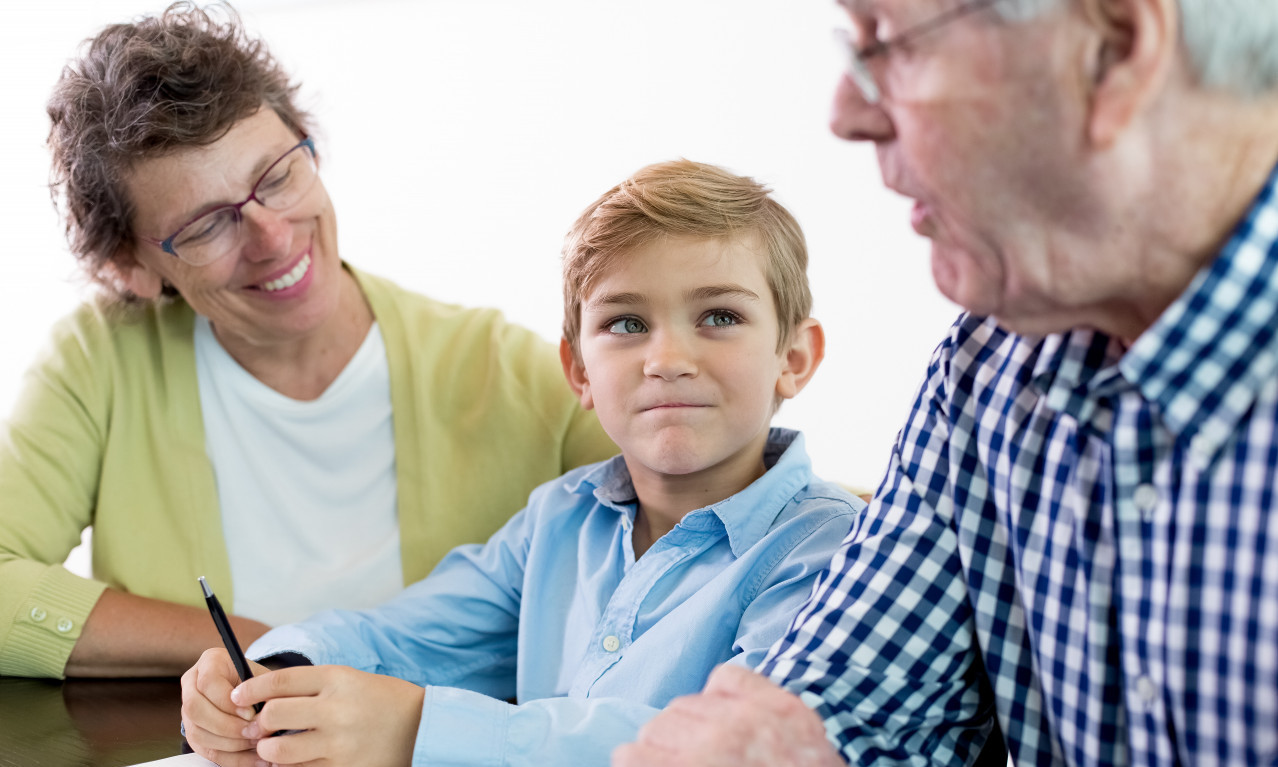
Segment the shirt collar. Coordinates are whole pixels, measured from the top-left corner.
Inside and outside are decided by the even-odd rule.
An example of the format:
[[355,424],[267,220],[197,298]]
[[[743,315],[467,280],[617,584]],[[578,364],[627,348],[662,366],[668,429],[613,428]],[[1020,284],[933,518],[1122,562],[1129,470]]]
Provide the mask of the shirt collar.
[[1090,424],[1096,414],[1099,401],[1126,386],[1120,378],[1116,364],[1124,353],[1121,344],[1108,336],[1091,329],[1077,329],[1065,333],[1049,335],[1042,340],[1032,372],[1031,382],[1045,397],[1047,407],[1075,418],[1079,423],[1091,425],[1103,431],[1108,430],[1108,424]]
[[1123,376],[1140,388],[1146,399],[1159,405],[1164,424],[1180,438],[1190,439],[1192,451],[1205,459],[1214,456],[1255,401],[1262,386],[1272,380],[1278,365],[1278,222],[1277,167],[1216,258],[1200,270],[1187,289],[1134,344],[1120,364]]
[[[813,480],[810,461],[806,452],[804,438],[800,432],[781,428],[771,428],[764,450],[766,473],[741,491],[718,502],[688,513],[680,523],[680,527],[705,530],[720,526],[725,529],[733,555],[739,557],[765,536],[778,514],[786,507],[790,499]],[[623,457],[619,455],[600,464],[583,475],[568,491],[579,494],[592,494],[603,505],[624,514],[633,514],[636,494]]]

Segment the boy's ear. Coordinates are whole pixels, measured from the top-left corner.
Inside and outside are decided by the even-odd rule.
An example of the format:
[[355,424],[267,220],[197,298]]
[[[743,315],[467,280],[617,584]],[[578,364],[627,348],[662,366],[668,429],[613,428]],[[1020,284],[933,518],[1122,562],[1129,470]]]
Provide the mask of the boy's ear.
[[587,410],[593,409],[593,399],[589,383],[584,366],[574,353],[568,341],[561,338],[559,352],[561,362],[565,376],[571,388],[579,399],[583,408]]
[[797,395],[809,382],[824,358],[825,340],[823,328],[817,320],[809,317],[799,324],[792,333],[788,348],[783,353],[783,364],[776,385],[776,392],[781,398],[788,399]]
[[163,286],[163,277],[136,258],[131,248],[121,245],[113,255],[102,267],[100,273],[107,280],[126,289],[134,295],[146,300],[152,300],[160,296]]

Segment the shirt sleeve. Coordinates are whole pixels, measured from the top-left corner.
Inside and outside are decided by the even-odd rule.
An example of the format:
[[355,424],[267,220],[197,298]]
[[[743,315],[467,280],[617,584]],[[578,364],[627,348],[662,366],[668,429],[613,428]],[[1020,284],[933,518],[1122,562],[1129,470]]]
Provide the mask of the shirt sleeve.
[[949,474],[948,429],[945,417],[945,344],[941,345],[892,453],[887,475],[868,511],[859,518],[785,636],[771,652],[759,670],[804,700],[824,718],[828,737],[850,763],[861,765],[916,764],[972,764],[992,727],[994,707],[975,638],[973,617],[953,523],[953,488]]
[[572,767],[585,764],[608,764],[611,752],[617,745],[634,740],[640,727],[659,712],[657,708],[618,698],[593,698],[584,700],[565,697],[539,699],[516,705],[466,690],[441,687],[427,687],[413,760],[414,766],[463,765],[478,767]]
[[107,371],[96,370],[78,334],[61,325],[49,347],[27,373],[11,418],[0,426],[0,675],[60,678],[83,625],[106,585],[73,575],[61,565],[91,521],[100,472],[102,447],[109,408],[102,381],[110,379]]
[[259,638],[248,650],[249,657],[260,658],[296,651],[315,664],[338,664],[369,672],[394,676],[421,685],[440,685],[463,688],[504,700],[514,696],[520,602],[529,536],[529,512],[527,508],[510,519],[486,544],[462,545],[451,551],[428,577],[412,585],[384,605],[368,610],[328,610],[299,623],[276,628]]

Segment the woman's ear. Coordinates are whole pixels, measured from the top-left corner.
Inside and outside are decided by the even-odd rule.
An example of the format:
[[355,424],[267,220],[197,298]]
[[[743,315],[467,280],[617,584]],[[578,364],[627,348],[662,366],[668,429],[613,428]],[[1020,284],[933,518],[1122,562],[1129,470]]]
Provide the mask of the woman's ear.
[[588,379],[584,365],[572,348],[567,339],[561,339],[559,350],[561,363],[566,378],[571,388],[579,399],[583,408],[587,410],[593,409],[593,400]]
[[788,347],[783,351],[781,372],[777,380],[775,392],[782,398],[789,399],[797,395],[812,378],[824,357],[825,347],[824,331],[820,323],[811,317],[800,322],[792,333]]
[[1096,32],[1094,72],[1088,120],[1088,137],[1096,147],[1111,146],[1118,137],[1159,94],[1169,76],[1179,48],[1178,7],[1175,0],[1083,0],[1083,12]]
[[99,275],[110,282],[145,300],[154,300],[160,296],[163,286],[163,277],[137,259],[131,247],[122,244],[111,257],[100,268]]

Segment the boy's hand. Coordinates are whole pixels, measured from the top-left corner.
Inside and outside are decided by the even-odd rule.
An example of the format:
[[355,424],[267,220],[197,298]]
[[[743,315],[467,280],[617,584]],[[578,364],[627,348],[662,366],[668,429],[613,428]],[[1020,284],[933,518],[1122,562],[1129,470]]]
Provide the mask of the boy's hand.
[[[251,705],[238,706],[231,700],[231,692],[240,681],[229,655],[225,649],[217,648],[205,651],[195,665],[182,676],[182,720],[187,742],[196,753],[224,767],[248,767],[260,763],[254,750],[255,740],[243,736],[243,729],[255,715]],[[250,666],[255,675],[269,673],[265,667],[250,661]]]
[[[369,767],[397,767],[410,765],[421,714],[424,688],[396,678],[366,673],[342,666],[301,666],[265,673],[239,685],[229,695],[235,706],[251,712],[253,702],[265,702],[265,706],[252,722],[239,721],[241,742],[256,743],[256,756],[246,761],[217,761],[223,767],[240,767],[255,764],[258,758],[274,765],[358,765]],[[266,737],[280,730],[301,731],[276,737]]]
[[715,670],[701,694],[678,698],[640,730],[637,742],[618,747],[612,754],[612,767],[844,767],[844,762],[827,740],[821,719],[800,700],[763,677],[737,666],[725,665]]

